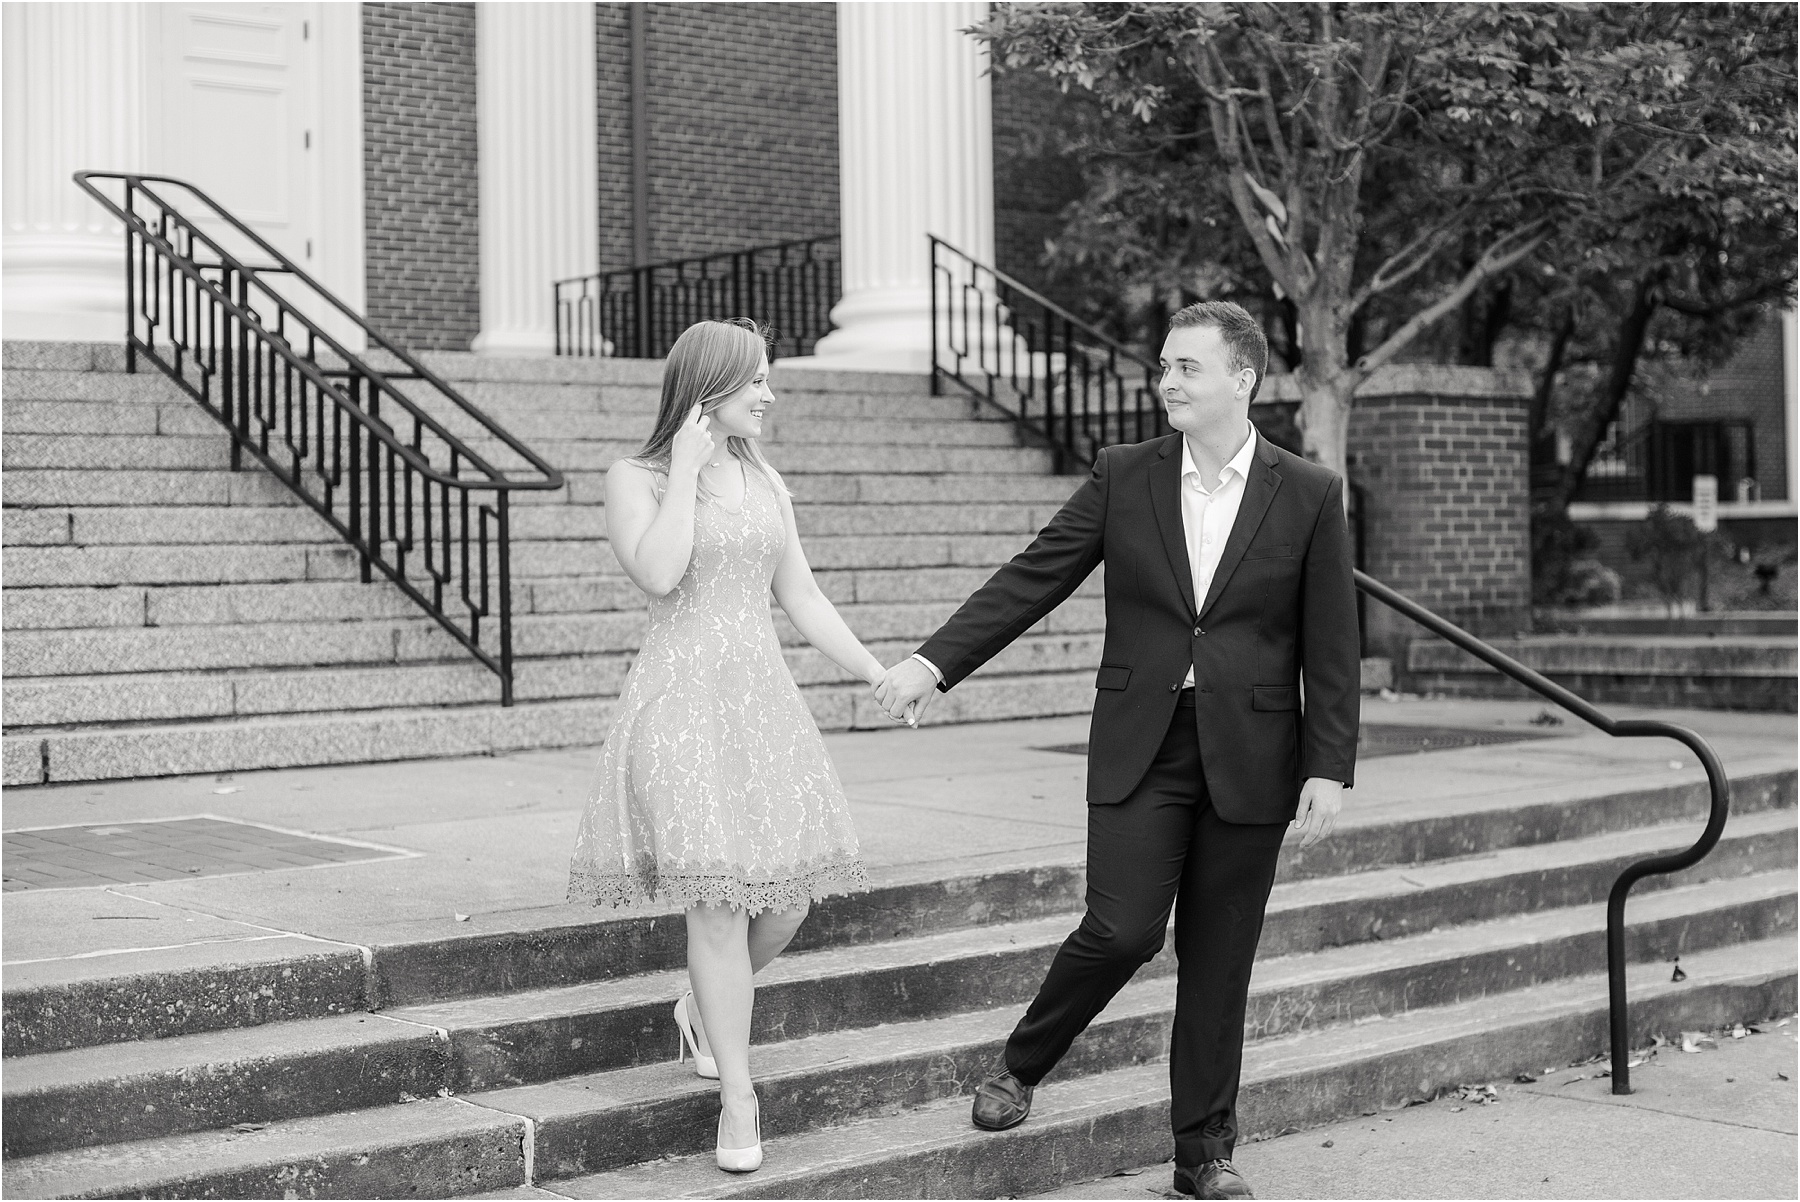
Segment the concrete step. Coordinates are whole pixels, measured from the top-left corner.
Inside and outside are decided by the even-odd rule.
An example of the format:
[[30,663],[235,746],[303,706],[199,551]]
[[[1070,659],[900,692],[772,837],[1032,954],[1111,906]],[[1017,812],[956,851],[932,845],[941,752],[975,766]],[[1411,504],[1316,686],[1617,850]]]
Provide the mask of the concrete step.
[[[487,704],[355,711],[337,714],[234,717],[203,721],[9,731],[4,738],[4,783],[9,786],[483,754],[596,743],[606,731],[612,699],[582,697],[498,707],[498,678],[490,678]],[[1093,704],[1093,667],[1099,655],[1097,638],[1056,634],[1024,637],[954,692],[934,703],[926,722],[993,721],[1085,713]],[[844,683],[845,674],[815,651],[794,649],[785,654],[821,730],[884,729],[892,725],[862,682]],[[876,643],[869,648],[877,655],[896,660],[911,652],[917,642]],[[610,672],[602,657],[591,657],[572,671]]]
[[62,1152],[8,1161],[0,1169],[0,1183],[11,1197],[171,1197],[280,1198],[288,1196],[367,1198],[403,1196],[450,1197],[519,1185],[526,1181],[526,1122],[453,1099],[435,1097],[385,1107],[341,1112],[243,1130],[224,1129]]
[[[1767,635],[1590,635],[1586,636],[1541,636],[1511,641],[1504,649],[1517,660],[1596,703],[1794,712],[1800,703],[1800,658],[1795,637]],[[1423,638],[1409,644],[1407,663],[1414,687],[1466,696],[1521,697],[1525,689],[1449,644]]]
[[[393,664],[375,668],[295,668],[271,671],[163,672],[8,680],[4,685],[7,732],[15,735],[41,728],[67,728],[99,724],[138,723],[441,706],[492,705],[498,694],[495,674],[471,659],[454,663]],[[632,656],[621,654],[515,660],[515,695],[520,702],[617,697]]]
[[[4,694],[8,732],[68,725],[436,705],[480,704],[493,700],[496,678],[426,619],[415,620],[222,626],[128,627],[73,631],[18,631],[6,642]],[[520,700],[616,696],[645,628],[641,611],[605,614],[521,615],[515,628],[515,691]],[[1096,635],[1104,623],[1099,600],[1073,600],[998,657],[989,674],[1092,670],[1101,650],[1096,636],[1073,641],[1050,636]],[[954,602],[913,605],[842,606],[839,612],[878,657],[902,659],[955,610]],[[795,679],[803,685],[853,681],[805,640],[779,611],[774,623]]]
[[[500,753],[513,750],[591,744],[603,736],[612,705],[609,699],[581,699],[522,704],[399,709],[324,715],[281,716],[6,735],[4,784],[16,785],[249,770],[259,768],[386,761]],[[491,698],[498,699],[497,680]]]
[[[596,1068],[656,1065],[558,1085],[562,1125],[552,1132],[538,1094],[510,1089],[474,1097],[480,1105],[531,1118],[542,1137],[610,1151],[610,1159],[555,1158],[561,1173],[590,1172],[643,1158],[620,1124],[671,1132],[686,1128],[668,1108],[690,1105],[692,1091],[668,1092],[665,1048],[643,1041],[684,976],[679,970],[551,995],[518,995],[142,1043],[33,1056],[13,1061],[4,1084],[9,1155],[29,1155],[127,1138],[147,1138],[245,1121],[265,1122],[428,1095],[447,1085],[457,1092],[508,1087]],[[797,1099],[880,1098],[884,1080],[946,1080],[946,1062],[958,1063],[965,1090],[996,1057],[1020,1002],[1034,989],[1046,948],[1052,952],[1073,916],[788,958],[759,993],[758,1042],[776,1044],[773,1057],[805,1067],[762,1077],[767,1093]],[[1602,951],[1603,909],[1591,904],[1295,956],[1268,945],[1251,995],[1250,1031],[1269,1038],[1521,987],[1580,972]],[[1655,960],[1794,929],[1792,869],[1648,893],[1631,912],[1630,951],[1635,960]],[[1166,956],[1154,964],[1063,1072],[1102,1071],[1163,1055],[1173,999]],[[868,1028],[886,1022],[876,1070],[864,1054],[819,1058],[807,1038]],[[581,993],[589,1006],[610,994],[609,1015],[557,1013]],[[799,1129],[807,1120],[771,1110],[771,1129]],[[811,1114],[813,1124],[861,1117],[835,1109]],[[629,1115],[595,1098],[640,1098]],[[821,1064],[831,1064],[836,1091],[816,1080]],[[694,1150],[664,1143],[650,1150],[662,1156]],[[665,1113],[644,1113],[647,1097],[662,1102]],[[571,1113],[571,1098],[588,1098],[582,1113]],[[620,1007],[619,994],[651,1001]],[[851,1047],[840,1038],[826,1041],[842,1054]]]
[[269,1024],[254,1028],[79,1049],[8,1059],[1,1098],[6,1108],[4,1155],[8,1158],[227,1127],[240,1123],[263,1123],[393,1104],[434,1096],[445,1086],[447,1045],[439,1033],[372,1013]]
[[[841,397],[824,394],[801,394],[796,399],[779,398],[762,435],[768,443],[875,443],[885,445],[1017,445],[1014,424],[971,413],[967,402],[954,398]],[[578,386],[484,385],[471,400],[510,433],[549,458],[562,443],[573,441],[641,441],[650,432],[657,406],[653,395],[619,397]],[[52,392],[37,381],[23,387],[9,375],[8,394],[1,409],[6,429],[16,434],[75,435],[221,435],[224,427],[197,402],[159,390],[134,400],[28,399],[13,394]],[[472,417],[458,415],[443,424],[460,438],[482,437],[486,429]],[[520,389],[538,389],[540,394],[524,399],[511,394]],[[545,388],[558,394],[552,398],[540,395]],[[76,380],[95,378],[75,373]]]
[[[315,542],[134,545],[17,546],[8,551],[8,588],[188,584],[234,584],[352,580],[359,574],[358,557],[347,544],[322,538]],[[1024,523],[1011,533],[817,535],[806,538],[805,549],[814,570],[966,567],[994,569],[1030,544],[1036,531]],[[511,547],[511,563],[515,579],[609,575],[622,572],[602,540],[551,540],[515,539]],[[321,536],[330,531],[320,523]]]
[[[1,652],[8,686],[21,680],[141,673],[194,673],[223,670],[473,661],[464,648],[428,616],[399,619],[223,625],[121,626],[72,630],[15,630]],[[514,655],[525,658],[635,653],[644,637],[648,615],[640,609],[607,613],[517,615],[513,627]],[[1076,598],[1052,613],[995,660],[1009,671],[1061,671],[1098,663],[1098,635],[1105,624],[1102,601]],[[906,656],[957,608],[950,602],[841,605],[839,614],[876,654]],[[806,648],[805,640],[781,611],[774,611],[775,627],[799,684],[849,679],[819,652]],[[1087,635],[1078,646],[1052,645],[1032,636]],[[26,723],[8,714],[8,726],[34,724]]]
[[[131,469],[15,468],[9,464],[0,495],[9,511],[24,507],[301,505],[285,486],[262,471],[194,470],[147,471]],[[953,474],[945,467],[936,474],[838,471],[783,474],[799,503],[885,502],[954,504],[975,502],[1061,505],[1085,476]],[[516,499],[520,509],[569,504],[603,504],[604,473],[570,473],[570,487],[555,493],[521,493]]]
[[[588,1198],[765,1197],[1014,1197],[1169,1158],[1166,1064],[1154,1062],[1095,1075],[1050,1079],[1038,1090],[1029,1122],[1000,1136],[970,1126],[965,1097],[841,1127],[779,1135],[765,1120],[765,1165],[749,1180],[718,1173],[709,1154],[652,1161],[602,1174],[541,1182],[561,1196]],[[1241,1140],[1434,1096],[1461,1083],[1493,1080],[1585,1057],[1606,1048],[1606,981],[1592,974],[1527,989],[1414,1012],[1375,1026],[1338,1026],[1283,1040],[1258,1041],[1247,1046],[1239,1107]],[[1665,965],[1644,965],[1631,974],[1633,1046],[1654,1035],[1791,1013],[1795,996],[1795,958],[1791,940],[1776,939],[1683,958],[1690,979],[1673,985]]]
[[1800,623],[1794,611],[1718,611],[1670,616],[1664,613],[1634,613],[1548,608],[1534,609],[1534,627],[1541,632],[1564,631],[1580,636],[1605,635],[1795,636],[1800,633]]
[[[16,469],[155,470],[218,470],[229,468],[229,440],[223,435],[122,435],[102,434],[67,436],[48,434],[8,433],[0,437],[0,457]],[[1048,451],[1012,447],[835,445],[797,442],[770,453],[771,460],[784,475],[849,472],[1015,474],[1046,474],[1051,467]],[[565,442],[545,457],[561,471],[604,472],[616,459],[636,453],[642,443],[634,439],[605,442]],[[482,443],[474,448],[480,454],[495,450],[497,444]]]
[[[531,382],[659,387],[664,373],[662,361],[588,357],[501,358],[462,352],[422,352],[415,357],[432,372],[453,385],[476,381]],[[0,365],[8,372],[51,371],[123,374],[126,368],[123,343],[7,340],[0,347]],[[926,395],[931,390],[928,376],[883,372],[822,371],[776,363],[771,384],[787,391],[858,392],[887,395]],[[365,360],[378,370],[398,370],[398,362],[380,352],[373,352]],[[159,369],[141,363],[140,374],[154,378]]]
[[[297,504],[279,506],[187,507],[58,507],[9,510],[2,528],[4,546],[123,546],[316,543],[337,537],[313,511]],[[1056,512],[1055,504],[936,503],[930,504],[880,503],[822,504],[803,502],[796,505],[796,519],[802,538],[842,535],[985,534],[1036,533]],[[605,510],[602,504],[522,506],[512,520],[514,538],[522,541],[605,540]]]

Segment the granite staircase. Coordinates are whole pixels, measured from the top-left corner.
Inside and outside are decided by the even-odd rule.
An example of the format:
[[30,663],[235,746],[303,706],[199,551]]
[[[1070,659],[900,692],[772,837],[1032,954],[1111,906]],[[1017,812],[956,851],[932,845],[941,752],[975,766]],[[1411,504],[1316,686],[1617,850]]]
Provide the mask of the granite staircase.
[[[1039,1090],[1032,1120],[1001,1136],[971,1128],[967,1103],[1082,906],[1080,863],[1054,861],[1016,870],[885,879],[875,891],[817,905],[794,948],[761,977],[753,1038],[768,1159],[760,1173],[732,1178],[710,1163],[717,1088],[677,1062],[669,1005],[684,986],[680,917],[626,913],[594,922],[373,947],[322,942],[251,962],[156,975],[8,976],[4,1010],[4,1192],[17,1197],[996,1197],[1025,1195],[1167,1157],[1166,1053],[1174,990],[1167,953],[1140,972]],[[1623,863],[1691,842],[1707,796],[1692,772],[1672,784],[1615,778],[1411,804],[1347,826],[1314,851],[1285,850],[1252,985],[1242,1112],[1245,1137],[1271,1134],[1584,1058],[1605,1049],[1604,895]],[[1784,754],[1733,768],[1734,817],[1716,851],[1691,871],[1642,883],[1629,908],[1633,1037],[1754,1020],[1795,1010],[1795,772]]]
[[[517,705],[500,707],[498,681],[383,578],[360,584],[355,556],[311,511],[255,465],[231,472],[226,433],[152,366],[126,375],[121,346],[11,342],[4,346],[4,784],[16,785],[488,753],[599,742],[642,631],[646,607],[604,544],[604,468],[641,445],[659,398],[660,364],[609,360],[498,360],[451,354],[426,356],[429,366],[567,474],[564,490],[520,495],[513,516]],[[920,378],[779,370],[767,451],[796,494],[798,520],[817,579],[870,649],[886,660],[906,655],[1000,564],[1023,547],[1079,481],[1050,475],[1047,454],[1019,446],[1010,422],[983,420],[966,398],[931,397]],[[935,722],[1072,714],[1089,708],[1102,619],[1099,579],[932,710]],[[887,724],[864,687],[805,645],[776,611],[789,664],[824,730]]]

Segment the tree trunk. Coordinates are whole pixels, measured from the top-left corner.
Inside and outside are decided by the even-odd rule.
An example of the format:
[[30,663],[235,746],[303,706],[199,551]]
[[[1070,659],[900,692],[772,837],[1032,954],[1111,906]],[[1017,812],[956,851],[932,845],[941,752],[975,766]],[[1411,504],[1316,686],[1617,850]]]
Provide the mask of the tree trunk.
[[1347,478],[1347,432],[1355,381],[1354,373],[1338,372],[1321,379],[1305,365],[1295,374],[1302,396],[1298,420],[1306,457]]
[[1658,270],[1646,274],[1633,286],[1631,306],[1621,320],[1611,368],[1598,396],[1582,415],[1571,437],[1571,457],[1547,506],[1549,515],[1559,515],[1565,511],[1584,481],[1593,456],[1609,425],[1616,419],[1631,385],[1649,324],[1659,304],[1658,291],[1662,273]]

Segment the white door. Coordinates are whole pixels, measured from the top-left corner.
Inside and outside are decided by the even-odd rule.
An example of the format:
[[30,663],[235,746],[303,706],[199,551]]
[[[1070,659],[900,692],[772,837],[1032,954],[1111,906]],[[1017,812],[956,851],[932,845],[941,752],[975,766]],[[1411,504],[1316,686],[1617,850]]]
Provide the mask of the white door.
[[[321,7],[318,3],[175,3],[151,5],[158,12],[156,109],[151,120],[153,171],[192,183],[314,277],[324,277],[320,214]],[[234,255],[249,263],[268,258],[218,222],[207,226]],[[264,278],[313,316],[338,332],[342,323],[273,276]]]

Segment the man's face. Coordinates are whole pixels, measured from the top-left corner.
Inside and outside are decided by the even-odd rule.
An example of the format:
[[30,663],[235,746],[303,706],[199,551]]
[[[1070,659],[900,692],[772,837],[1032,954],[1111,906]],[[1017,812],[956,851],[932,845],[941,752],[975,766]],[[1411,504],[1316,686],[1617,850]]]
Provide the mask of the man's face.
[[1242,417],[1247,411],[1256,373],[1251,368],[1231,371],[1228,354],[1219,330],[1212,326],[1189,326],[1172,329],[1165,339],[1161,354],[1162,375],[1159,389],[1171,426],[1186,433],[1213,427],[1235,415]]

